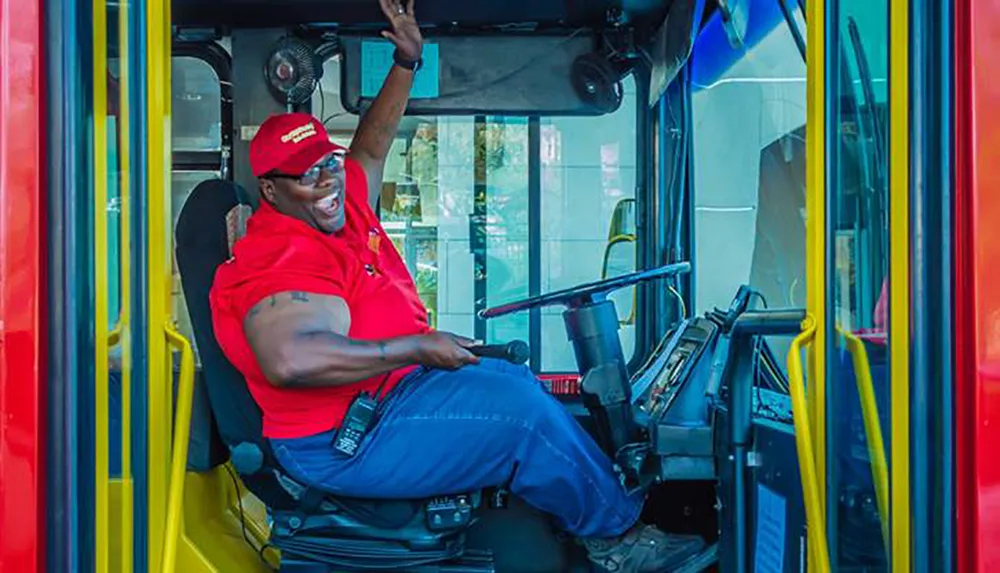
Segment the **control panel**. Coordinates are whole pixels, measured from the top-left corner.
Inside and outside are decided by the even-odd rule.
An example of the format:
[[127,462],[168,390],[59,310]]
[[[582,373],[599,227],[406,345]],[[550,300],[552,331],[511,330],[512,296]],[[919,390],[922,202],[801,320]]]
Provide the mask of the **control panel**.
[[668,342],[661,350],[639,380],[635,382],[633,396],[637,397],[636,404],[637,416],[643,415],[653,422],[663,417],[671,406],[685,384],[689,379],[699,360],[714,342],[717,334],[717,326],[708,319],[696,318],[683,322],[668,338]]
[[665,338],[664,343],[643,372],[633,382],[634,412],[637,422],[646,429],[652,452],[659,460],[659,476],[661,480],[684,479],[710,479],[715,473],[713,426],[709,400],[706,395],[713,354],[720,331],[718,324],[709,318],[694,318],[683,322]]

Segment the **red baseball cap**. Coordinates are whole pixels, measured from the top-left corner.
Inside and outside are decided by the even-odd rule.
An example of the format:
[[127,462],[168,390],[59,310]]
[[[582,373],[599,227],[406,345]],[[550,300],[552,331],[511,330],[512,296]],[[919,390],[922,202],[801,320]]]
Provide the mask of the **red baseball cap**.
[[250,144],[249,158],[252,171],[255,177],[260,177],[268,173],[275,171],[290,175],[298,175],[303,173],[325,155],[343,148],[331,141],[322,123],[314,117],[305,113],[285,113],[269,117],[260,127]]

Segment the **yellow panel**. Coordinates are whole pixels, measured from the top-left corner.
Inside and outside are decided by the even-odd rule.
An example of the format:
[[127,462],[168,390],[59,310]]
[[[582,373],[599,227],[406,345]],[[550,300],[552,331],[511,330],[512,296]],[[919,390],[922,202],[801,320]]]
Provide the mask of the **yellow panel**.
[[890,244],[890,282],[889,286],[890,314],[889,338],[890,343],[891,449],[891,467],[892,571],[901,573],[910,571],[910,461],[909,456],[910,406],[909,383],[910,309],[909,286],[910,269],[909,260],[909,219],[910,215],[909,186],[909,0],[890,0],[890,84],[889,88],[890,140],[889,172],[890,176],[889,226]]
[[826,514],[826,423],[825,390],[826,356],[826,311],[825,300],[826,284],[825,243],[826,213],[825,196],[826,158],[825,141],[826,137],[825,90],[825,0],[807,1],[807,67],[806,208],[807,212],[806,243],[807,310],[814,319],[816,334],[808,356],[808,398],[812,428],[817,475],[822,496],[820,502],[823,520]]
[[107,319],[109,314],[108,261],[108,228],[107,205],[108,201],[107,66],[107,17],[105,0],[93,0],[93,132],[94,248],[95,324],[95,445],[95,500],[95,542],[94,565],[97,573],[106,573],[109,569],[109,504],[108,497],[109,465],[109,337]]
[[[268,535],[265,509],[262,503],[244,488],[240,487],[241,496],[237,495],[234,476],[229,467],[220,467],[205,473],[187,473],[184,503],[185,507],[184,536],[178,548],[177,569],[186,573],[205,571],[267,573],[278,565],[278,554],[273,548],[264,552],[270,567],[262,561],[255,548],[263,545]],[[247,532],[253,547],[243,537],[239,503],[242,503]]]
[[[109,524],[109,534],[108,538],[109,554],[109,565],[110,571],[118,572],[131,570],[131,561],[127,569],[122,567],[123,545],[121,530],[122,522],[111,521]],[[109,507],[112,512],[120,511],[122,506],[123,480],[119,479],[112,479],[109,483]]]

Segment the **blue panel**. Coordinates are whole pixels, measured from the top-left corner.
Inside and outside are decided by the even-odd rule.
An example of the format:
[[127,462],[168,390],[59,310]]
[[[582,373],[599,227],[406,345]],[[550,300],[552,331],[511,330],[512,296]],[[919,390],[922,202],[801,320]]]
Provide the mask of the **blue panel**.
[[757,487],[756,546],[754,552],[754,573],[782,573],[784,568],[786,528],[786,499],[760,483]]
[[72,1],[45,0],[46,79],[50,102],[45,111],[48,134],[47,181],[51,190],[47,207],[48,289],[53,294],[47,318],[48,339],[48,383],[45,494],[45,560],[48,570],[86,573],[92,570],[94,498],[93,450],[94,444],[93,405],[93,362],[84,358],[94,354],[87,332],[92,331],[92,270],[90,225],[92,204],[89,193],[91,188],[92,142],[89,120],[91,59],[91,13]]
[[[700,86],[708,85],[716,81],[739,60],[745,56],[747,50],[757,45],[776,27],[786,25],[779,3],[775,0],[756,0],[750,3],[747,29],[743,48],[733,49],[725,32],[720,14],[716,12],[704,27],[695,44],[692,57],[692,75],[693,91],[698,91]],[[789,42],[789,57],[799,58],[793,42]]]
[[[383,40],[367,40],[362,42],[362,56],[361,71],[362,77],[361,98],[374,98],[378,93],[388,73],[394,62],[393,57],[395,49],[393,43]],[[439,97],[440,77],[439,45],[435,43],[426,43],[423,49],[423,60],[421,68],[415,74],[414,83],[411,93],[411,99],[434,98]]]
[[132,162],[130,175],[131,257],[132,318],[131,439],[131,472],[133,479],[133,571],[149,571],[148,540],[148,398],[147,379],[148,347],[147,342],[148,322],[148,293],[146,288],[148,272],[147,248],[148,222],[145,215],[148,211],[148,114],[147,50],[146,23],[148,5],[146,0],[136,0],[131,6],[128,36],[130,61],[130,68],[121,72],[129,83],[131,119],[129,139]]

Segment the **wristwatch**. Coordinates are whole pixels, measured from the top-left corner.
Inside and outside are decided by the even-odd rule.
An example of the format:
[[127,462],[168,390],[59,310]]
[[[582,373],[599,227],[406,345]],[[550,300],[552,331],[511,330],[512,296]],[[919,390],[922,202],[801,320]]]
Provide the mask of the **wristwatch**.
[[406,59],[397,48],[393,55],[394,63],[401,68],[411,71],[418,71],[422,65],[422,57],[414,61]]

